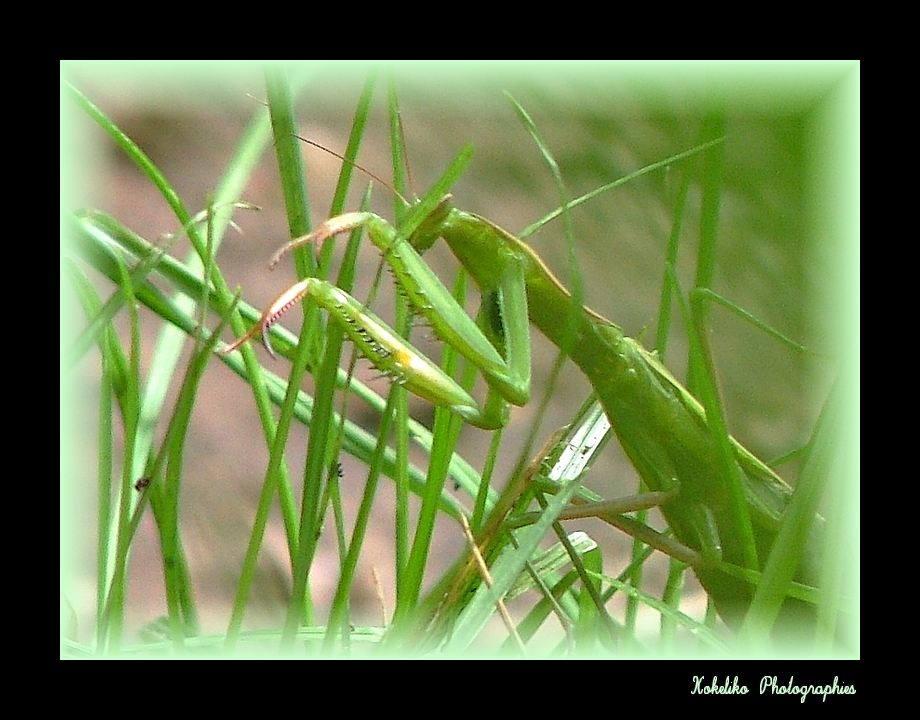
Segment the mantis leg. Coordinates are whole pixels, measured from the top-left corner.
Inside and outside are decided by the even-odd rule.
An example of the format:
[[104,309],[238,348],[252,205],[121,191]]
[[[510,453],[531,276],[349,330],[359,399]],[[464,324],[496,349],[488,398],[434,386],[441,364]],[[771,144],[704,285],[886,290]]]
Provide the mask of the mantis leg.
[[272,259],[272,266],[288,251],[303,244],[321,241],[341,233],[364,227],[390,267],[402,292],[407,296],[413,308],[427,319],[437,336],[479,368],[488,384],[489,392],[483,408],[465,391],[420,352],[400,337],[385,323],[345,292],[322,280],[308,278],[292,286],[276,299],[251,331],[221,352],[231,352],[261,329],[265,346],[273,356],[267,330],[290,307],[308,295],[340,322],[361,351],[376,367],[415,394],[437,405],[446,406],[475,426],[491,429],[507,424],[509,402],[522,406],[529,400],[530,366],[529,326],[523,273],[510,267],[498,285],[483,295],[483,307],[478,325],[460,306],[408,241],[383,219],[373,213],[355,212],[329,219],[313,233],[290,242],[281,248]]
[[479,426],[493,427],[483,415],[476,401],[460,386],[422,353],[397,335],[387,324],[347,293],[328,282],[315,278],[307,278],[286,290],[269,306],[258,323],[248,333],[218,352],[227,354],[235,350],[257,332],[261,331],[263,343],[270,354],[275,356],[269,340],[269,329],[285,311],[308,295],[339,322],[362,353],[383,373],[418,396],[438,405],[446,406],[472,424]]

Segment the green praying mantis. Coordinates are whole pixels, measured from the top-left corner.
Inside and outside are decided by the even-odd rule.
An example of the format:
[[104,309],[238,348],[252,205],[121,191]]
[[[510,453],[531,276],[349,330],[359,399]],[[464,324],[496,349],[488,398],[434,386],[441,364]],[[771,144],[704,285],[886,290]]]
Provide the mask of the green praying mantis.
[[[218,352],[228,354],[259,333],[271,354],[270,327],[293,305],[307,297],[334,316],[360,351],[383,373],[419,397],[449,409],[474,427],[498,428],[508,422],[509,405],[524,405],[530,398],[530,326],[534,325],[578,366],[590,382],[620,442],[648,490],[665,494],[660,508],[675,538],[695,556],[694,570],[727,624],[738,627],[751,604],[756,587],[736,570],[759,571],[774,545],[793,491],[779,476],[729,435],[721,443],[702,405],[652,354],[607,319],[578,303],[529,246],[487,219],[453,207],[451,197],[446,194],[412,232],[402,233],[374,212],[350,212],[327,220],[314,232],[286,243],[271,260],[272,266],[294,248],[323,241],[356,229],[364,229],[392,271],[397,285],[416,313],[423,315],[439,338],[480,369],[489,390],[482,404],[362,304],[328,281],[307,277],[283,291],[248,332]],[[476,320],[467,315],[420,255],[442,237],[480,290],[483,305]],[[794,580],[815,587],[821,563],[823,520],[814,515]],[[779,622],[788,632],[814,632],[815,605],[790,596],[783,602]]]

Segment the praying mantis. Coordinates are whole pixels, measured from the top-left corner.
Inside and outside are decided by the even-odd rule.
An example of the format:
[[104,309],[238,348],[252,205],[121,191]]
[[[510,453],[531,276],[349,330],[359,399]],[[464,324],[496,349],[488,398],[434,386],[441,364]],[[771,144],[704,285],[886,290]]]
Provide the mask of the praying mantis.
[[[779,476],[729,435],[721,443],[703,406],[652,354],[615,324],[577,302],[528,245],[487,219],[455,208],[446,194],[411,232],[400,231],[374,212],[350,212],[328,219],[314,231],[282,246],[272,259],[273,265],[294,248],[321,242],[355,229],[364,229],[379,251],[413,310],[425,318],[438,337],[481,370],[489,391],[481,404],[436,365],[354,298],[325,280],[309,277],[292,285],[272,302],[251,330],[218,352],[228,354],[259,333],[271,354],[270,328],[288,309],[307,296],[339,322],[361,353],[386,375],[420,397],[450,410],[472,425],[490,430],[507,424],[510,405],[525,405],[530,398],[530,327],[531,323],[576,364],[591,384],[625,452],[649,491],[666,493],[661,509],[676,539],[696,555],[694,570],[727,624],[738,627],[752,600],[755,588],[728,567],[758,571],[773,548],[793,492]],[[480,290],[482,307],[476,321],[465,313],[420,255],[441,237]],[[794,579],[806,585],[816,585],[821,561],[823,519],[814,516]],[[789,596],[783,603],[780,621],[791,632],[813,631],[815,610],[810,603]]]

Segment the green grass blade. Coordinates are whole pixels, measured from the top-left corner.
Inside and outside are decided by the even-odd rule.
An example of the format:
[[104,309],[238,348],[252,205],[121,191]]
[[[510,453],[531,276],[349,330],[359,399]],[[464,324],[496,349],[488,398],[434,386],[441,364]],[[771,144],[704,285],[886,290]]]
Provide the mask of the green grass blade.
[[[837,443],[840,436],[841,386],[838,381],[830,393],[816,425],[815,432],[794,492],[785,514],[771,554],[767,560],[748,615],[740,635],[748,642],[761,643],[767,640],[763,628],[771,626],[781,609],[790,583],[803,557],[803,551],[817,541],[810,537],[815,522],[819,504],[829,480],[831,470],[838,453]],[[832,608],[826,612],[832,619],[836,613],[836,595],[825,590],[822,600]],[[828,563],[840,562],[840,558],[832,559],[833,552],[829,548],[824,552]],[[832,630],[825,635],[833,636]]]

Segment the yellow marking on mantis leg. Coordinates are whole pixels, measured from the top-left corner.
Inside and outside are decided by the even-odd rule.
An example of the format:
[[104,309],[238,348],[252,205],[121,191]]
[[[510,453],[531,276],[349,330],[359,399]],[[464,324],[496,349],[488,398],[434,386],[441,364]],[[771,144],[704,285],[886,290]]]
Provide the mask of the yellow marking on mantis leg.
[[397,350],[394,356],[394,361],[399,367],[409,371],[421,369],[423,364],[420,360],[418,356],[404,349],[402,350]]

